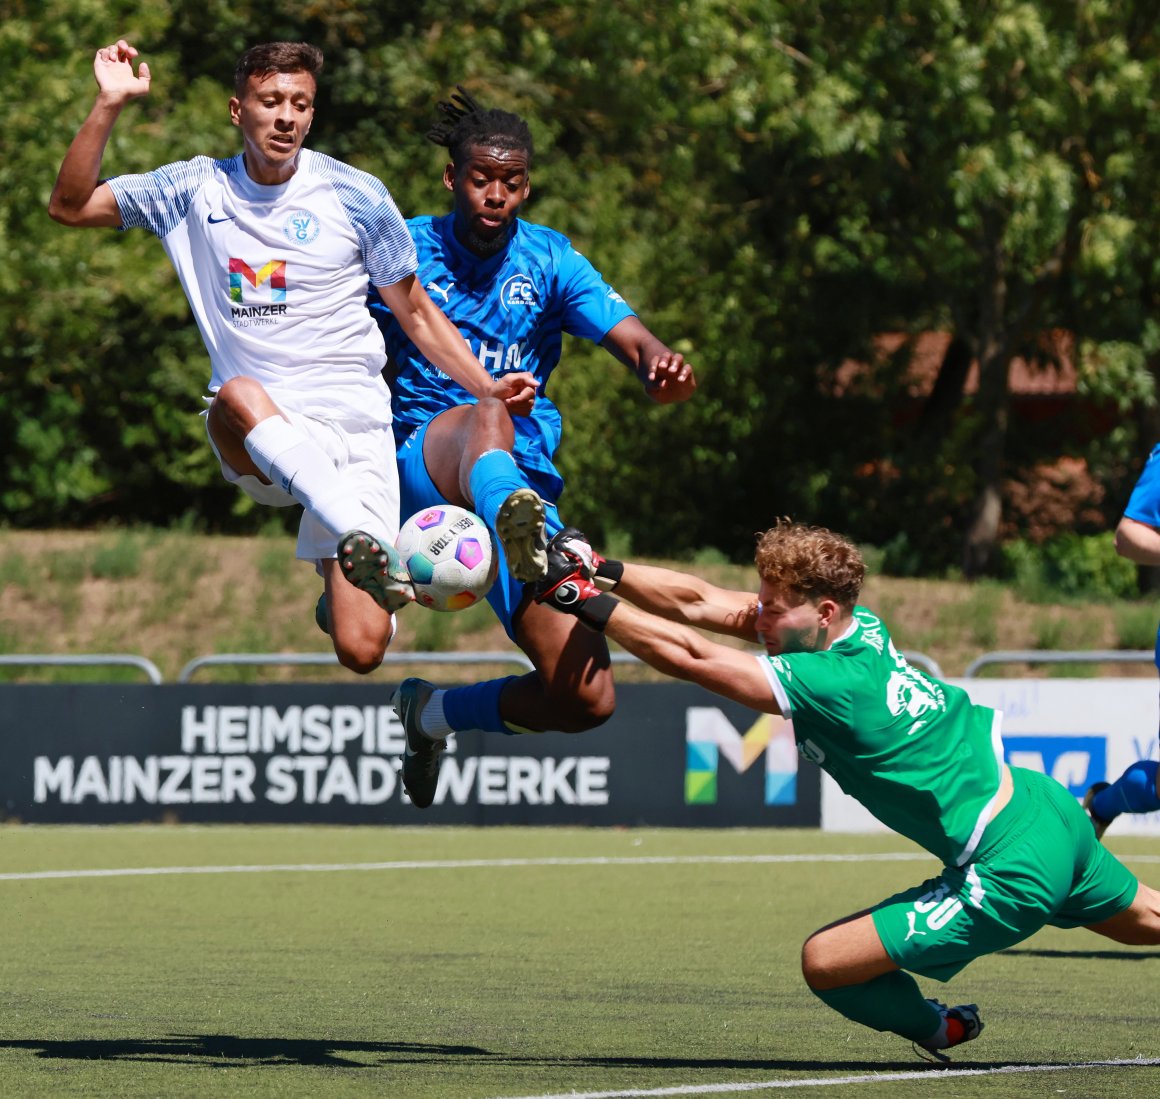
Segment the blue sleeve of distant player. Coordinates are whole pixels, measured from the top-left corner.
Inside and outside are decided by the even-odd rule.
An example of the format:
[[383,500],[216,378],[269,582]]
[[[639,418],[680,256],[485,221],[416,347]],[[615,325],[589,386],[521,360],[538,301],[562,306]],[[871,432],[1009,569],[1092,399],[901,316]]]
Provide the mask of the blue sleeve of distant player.
[[558,282],[564,301],[563,329],[570,334],[599,343],[617,323],[635,314],[620,295],[604,281],[601,275],[586,258],[569,246],[558,261]]
[[1152,451],[1142,472],[1133,490],[1124,514],[1128,518],[1152,527],[1160,528],[1160,443]]

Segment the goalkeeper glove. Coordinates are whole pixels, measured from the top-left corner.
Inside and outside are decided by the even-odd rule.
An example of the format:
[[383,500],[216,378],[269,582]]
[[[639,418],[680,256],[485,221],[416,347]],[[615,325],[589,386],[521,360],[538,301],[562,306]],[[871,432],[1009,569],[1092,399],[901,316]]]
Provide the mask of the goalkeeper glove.
[[537,603],[546,604],[563,613],[571,614],[594,631],[603,632],[608,620],[619,601],[614,597],[600,590],[592,581],[591,547],[586,538],[574,528],[566,528],[552,538],[547,547],[548,566],[546,575],[532,587],[534,598]]
[[575,527],[566,527],[552,539],[559,549],[576,555],[585,565],[585,575],[602,591],[612,591],[623,577],[624,562],[604,558],[593,548],[585,535]]

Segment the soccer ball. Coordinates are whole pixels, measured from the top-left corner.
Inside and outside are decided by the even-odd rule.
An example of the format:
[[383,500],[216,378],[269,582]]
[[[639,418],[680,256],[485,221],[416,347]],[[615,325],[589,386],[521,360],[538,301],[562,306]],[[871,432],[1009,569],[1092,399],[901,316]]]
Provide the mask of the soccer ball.
[[495,579],[498,560],[494,551],[490,532],[481,518],[468,510],[452,505],[440,505],[412,515],[401,527],[395,545],[413,583],[417,603],[438,612],[463,610],[485,597]]

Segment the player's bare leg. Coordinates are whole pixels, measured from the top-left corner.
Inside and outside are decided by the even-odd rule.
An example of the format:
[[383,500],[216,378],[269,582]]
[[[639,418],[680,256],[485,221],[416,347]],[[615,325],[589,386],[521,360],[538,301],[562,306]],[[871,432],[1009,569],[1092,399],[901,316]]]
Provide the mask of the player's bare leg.
[[376,669],[381,663],[393,634],[392,616],[378,605],[370,595],[354,586],[343,576],[337,558],[322,561],[328,630],[331,636],[336,654],[343,666],[359,674],[366,674]]
[[521,728],[575,733],[594,728],[608,720],[615,708],[614,678],[607,645],[603,638],[574,620],[553,611],[548,607],[529,602],[516,619],[516,641],[537,668],[535,672],[509,681],[501,697],[501,713],[506,722]]
[[1126,910],[1107,920],[1088,925],[1088,929],[1122,944],[1133,945],[1160,945],[1160,892],[1140,882],[1134,901]]
[[[489,516],[487,502],[475,500],[471,479],[480,457],[499,450],[510,456],[514,443],[514,430],[508,409],[498,399],[486,398],[470,406],[460,406],[441,413],[428,427],[424,445],[424,459],[430,478],[447,501],[476,510],[492,527],[503,548],[509,569],[518,580],[528,582],[541,578],[547,567],[544,526],[545,518],[544,505],[538,494],[527,484],[512,483],[505,500],[492,502],[497,508],[495,516]],[[508,463],[514,474],[514,463]]]

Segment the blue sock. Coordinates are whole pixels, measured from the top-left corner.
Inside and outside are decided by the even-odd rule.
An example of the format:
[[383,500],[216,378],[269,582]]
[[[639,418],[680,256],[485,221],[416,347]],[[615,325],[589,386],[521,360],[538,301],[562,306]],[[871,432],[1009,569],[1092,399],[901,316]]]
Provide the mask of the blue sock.
[[475,512],[483,519],[487,526],[493,530],[498,510],[506,498],[518,488],[528,487],[528,483],[511,454],[503,450],[492,450],[486,452],[477,459],[471,470],[469,483]]
[[510,676],[478,683],[467,686],[447,689],[442,698],[444,717],[454,731],[477,730],[488,732],[512,733],[500,715],[500,696],[505,685],[516,677]]
[[1102,820],[1110,821],[1121,813],[1144,813],[1160,809],[1160,802],[1156,790],[1156,779],[1160,763],[1148,760],[1141,760],[1131,765],[1117,781],[1094,796],[1091,807],[1095,815]]

